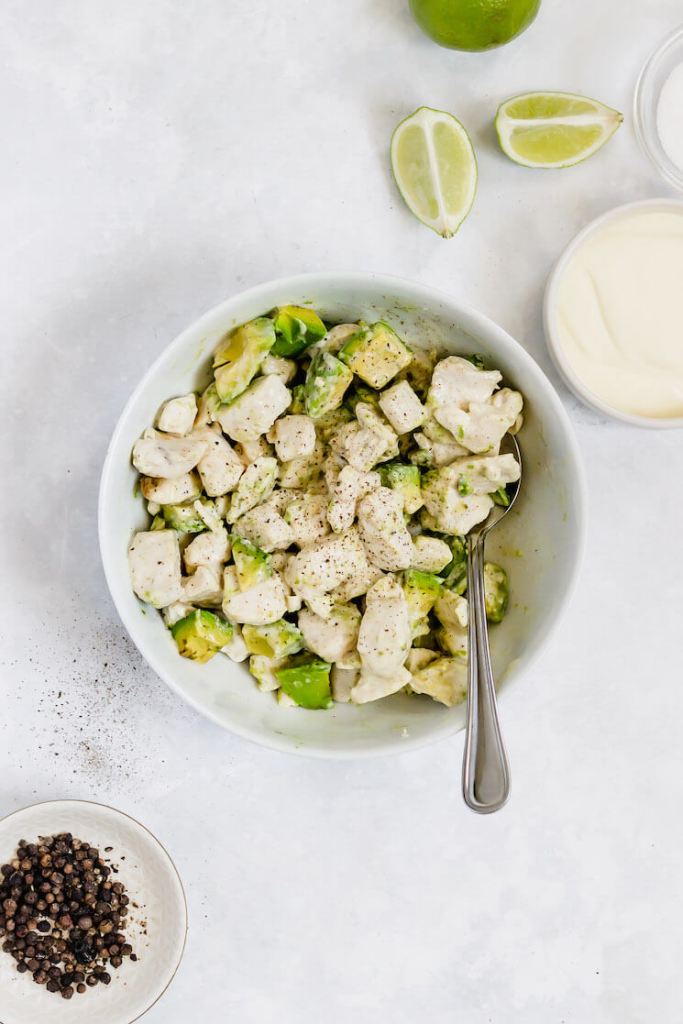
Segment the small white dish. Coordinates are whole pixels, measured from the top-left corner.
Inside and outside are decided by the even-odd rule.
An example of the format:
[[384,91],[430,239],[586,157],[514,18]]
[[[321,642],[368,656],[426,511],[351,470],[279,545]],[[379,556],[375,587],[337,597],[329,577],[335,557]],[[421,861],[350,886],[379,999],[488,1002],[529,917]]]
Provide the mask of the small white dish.
[[455,354],[481,353],[525,398],[525,423],[519,439],[524,455],[525,485],[515,508],[492,538],[488,557],[507,566],[511,575],[512,603],[506,619],[492,631],[492,654],[501,692],[527,672],[559,620],[577,579],[584,547],[586,498],[581,459],[567,414],[550,382],[527,352],[503,330],[481,314],[436,289],[386,275],[330,272],[291,277],[263,284],[225,301],[195,322],[165,350],[141,380],[122,413],[111,440],[101,478],[99,505],[100,547],[106,578],[115,606],[134,643],[156,673],[198,711],[237,734],[277,750],[327,758],[357,758],[403,752],[455,734],[464,727],[464,706],[447,708],[430,700],[400,694],[360,706],[338,704],[323,712],[281,706],[271,694],[259,691],[246,667],[219,655],[204,665],[180,657],[159,613],[141,605],[131,588],[126,551],[135,530],[144,529],[149,519],[136,489],[137,475],[131,464],[131,448],[166,399],[209,384],[210,356],[219,339],[233,327],[283,304],[309,305],[330,322],[388,319],[412,347],[436,346]]
[[[67,1001],[33,982],[29,975],[18,973],[11,955],[0,950],[0,1023],[5,1024],[132,1024],[157,1002],[172,981],[182,957],[187,933],[187,909],[181,881],[169,855],[154,836],[138,822],[118,810],[86,801],[65,800],[41,803],[16,811],[0,821],[0,865],[13,858],[19,839],[34,843],[39,836],[67,832],[94,845],[119,868],[117,879],[124,883],[133,906],[126,930],[138,958],[137,963],[126,960],[118,970],[109,970],[113,980],[108,986],[98,985]],[[104,847],[113,847],[111,854],[104,854]]]
[[607,212],[588,224],[570,243],[560,256],[551,273],[545,290],[543,315],[546,341],[549,351],[558,370],[568,387],[587,405],[604,415],[628,424],[653,429],[673,429],[683,427],[683,417],[648,417],[626,412],[607,403],[590,389],[572,367],[562,344],[557,319],[559,288],[568,265],[580,247],[589,237],[609,224],[635,212],[642,210],[654,211],[675,209],[678,214],[683,213],[683,200],[664,198],[643,200],[622,205]]
[[647,61],[640,75],[636,86],[634,98],[634,121],[637,138],[645,154],[666,181],[679,190],[683,190],[683,168],[677,166],[670,158],[661,141],[658,125],[658,112],[661,93],[671,73],[683,60],[683,25],[679,27],[665,39]]

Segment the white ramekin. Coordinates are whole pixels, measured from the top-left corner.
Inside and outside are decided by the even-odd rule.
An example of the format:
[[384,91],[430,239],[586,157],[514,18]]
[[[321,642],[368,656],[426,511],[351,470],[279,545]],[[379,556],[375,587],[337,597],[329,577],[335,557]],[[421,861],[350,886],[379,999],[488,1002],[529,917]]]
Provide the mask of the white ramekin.
[[664,198],[644,200],[622,205],[607,212],[588,224],[572,241],[563,252],[553,269],[547,283],[544,299],[544,323],[547,346],[557,368],[568,387],[587,405],[607,416],[631,425],[654,429],[683,428],[683,417],[647,417],[623,411],[607,403],[590,389],[572,367],[561,342],[557,318],[558,294],[561,280],[571,259],[589,237],[609,224],[627,215],[641,210],[674,209],[679,213],[683,213],[683,200]]

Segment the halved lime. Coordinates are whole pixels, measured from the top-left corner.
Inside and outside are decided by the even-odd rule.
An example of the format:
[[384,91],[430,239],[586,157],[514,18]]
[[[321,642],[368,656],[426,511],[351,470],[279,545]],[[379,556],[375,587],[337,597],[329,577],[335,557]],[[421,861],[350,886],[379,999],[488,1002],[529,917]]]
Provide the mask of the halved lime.
[[546,169],[569,167],[587,159],[608,141],[623,121],[623,115],[595,100],[570,93],[552,92],[535,92],[516,96],[504,102],[498,109],[495,125],[501,147],[510,159],[523,166]]
[[450,238],[458,229],[472,207],[477,187],[477,166],[474,151],[468,135],[461,123],[451,114],[426,107],[421,107],[399,124],[393,134],[391,144],[391,159],[394,176],[402,196],[409,208],[421,222],[446,238]]

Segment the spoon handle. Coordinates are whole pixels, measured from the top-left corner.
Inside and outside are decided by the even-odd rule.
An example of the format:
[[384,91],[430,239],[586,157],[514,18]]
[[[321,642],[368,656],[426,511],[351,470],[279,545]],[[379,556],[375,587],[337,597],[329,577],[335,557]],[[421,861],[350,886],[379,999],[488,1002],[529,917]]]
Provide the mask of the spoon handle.
[[499,723],[494,680],[490,656],[484,592],[484,535],[468,537],[468,587],[469,609],[468,640],[468,691],[467,722],[463,766],[463,794],[466,804],[476,813],[490,813],[499,810],[505,803],[509,795],[510,781],[509,765]]

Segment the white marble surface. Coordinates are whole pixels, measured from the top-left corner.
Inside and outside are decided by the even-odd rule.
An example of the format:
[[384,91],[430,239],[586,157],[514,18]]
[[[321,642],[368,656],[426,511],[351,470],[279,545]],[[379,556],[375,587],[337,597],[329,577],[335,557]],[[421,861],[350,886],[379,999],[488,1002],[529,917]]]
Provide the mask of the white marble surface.
[[[437,49],[418,33],[402,0],[184,0],[61,0],[5,0],[0,14],[3,159],[0,163],[3,463],[2,688],[0,813],[50,797],[83,797],[114,803],[149,825],[174,854],[188,890],[192,927],[185,961],[171,990],[146,1019],[157,1024],[231,1020],[246,1024],[297,1022],[524,1024],[675,1022],[680,1018],[681,773],[680,548],[680,433],[644,433],[599,419],[563,392],[584,452],[592,498],[588,554],[579,595],[540,664],[504,701],[502,716],[513,760],[513,800],[501,815],[480,820],[464,810],[459,793],[460,740],[389,760],[346,765],[286,757],[241,742],[194,715],[152,675],[122,634],[99,570],[95,517],[98,473],[110,432],[131,387],[163,346],[199,313],[239,288],[282,274],[321,268],[378,269],[448,288],[507,327],[551,373],[539,321],[543,284],[553,259],[585,221],[619,202],[667,193],[636,147],[630,115],[633,85],[646,55],[681,17],[680,0],[546,1],[535,26],[511,47],[487,55],[462,55]],[[474,211],[455,240],[444,242],[411,219],[393,189],[386,156],[393,124],[421,103],[453,110],[471,130],[480,158],[480,188]],[[543,174],[516,168],[497,153],[490,121],[499,100],[537,86],[585,91],[626,112],[626,124],[602,155],[572,171]]]

